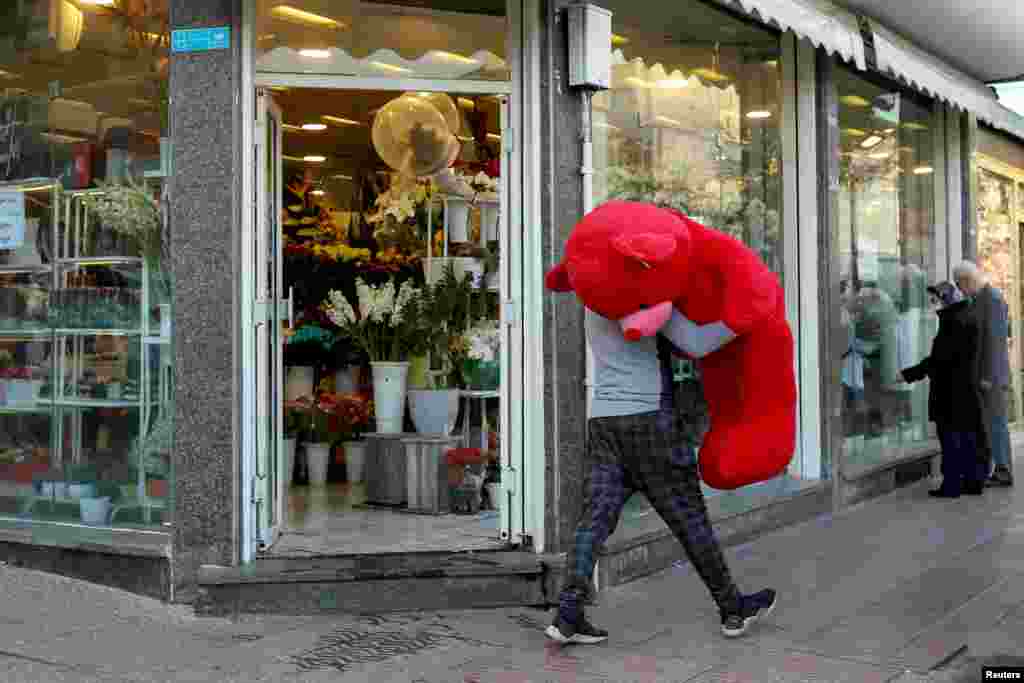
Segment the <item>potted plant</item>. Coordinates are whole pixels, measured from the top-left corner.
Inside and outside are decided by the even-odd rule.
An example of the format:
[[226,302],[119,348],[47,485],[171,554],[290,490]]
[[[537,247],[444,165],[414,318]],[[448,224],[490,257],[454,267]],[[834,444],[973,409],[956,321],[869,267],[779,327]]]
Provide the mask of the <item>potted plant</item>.
[[310,441],[304,444],[308,474],[309,486],[322,486],[326,484],[331,452],[331,434],[329,422],[329,411],[331,407],[329,402],[323,402],[322,396],[310,401],[309,417]]
[[434,284],[425,286],[420,295],[410,306],[410,314],[418,328],[415,337],[423,352],[429,354],[438,369],[430,373],[428,386],[409,391],[409,403],[413,421],[419,433],[450,435],[458,416],[460,391],[459,378],[452,340],[468,323],[473,289],[470,275],[465,275],[461,281],[456,277],[453,265],[449,263],[441,280]]
[[404,420],[409,365],[408,358],[419,328],[412,315],[406,315],[406,307],[421,293],[408,279],[396,290],[394,279],[390,278],[382,285],[370,286],[360,277],[356,283],[358,311],[346,298],[343,292],[332,289],[323,305],[326,315],[352,343],[362,349],[369,358],[373,376],[373,389],[377,431],[381,433],[401,433]]
[[463,363],[464,375],[470,389],[488,391],[497,389],[500,381],[500,349],[501,345],[500,328],[494,321],[484,320],[473,326],[463,337],[466,357]]
[[359,440],[360,434],[368,427],[372,412],[372,405],[362,396],[355,393],[345,393],[341,394],[329,394],[322,397],[321,404],[330,414],[330,425],[332,432],[340,435],[341,445],[344,450],[347,477],[350,482],[362,482],[365,462],[365,442]]

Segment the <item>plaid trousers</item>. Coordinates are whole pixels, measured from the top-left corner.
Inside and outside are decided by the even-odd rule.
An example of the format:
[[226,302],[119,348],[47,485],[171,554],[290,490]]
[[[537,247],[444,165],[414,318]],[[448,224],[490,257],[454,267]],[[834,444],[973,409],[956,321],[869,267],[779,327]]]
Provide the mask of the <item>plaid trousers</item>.
[[684,440],[679,417],[673,409],[664,408],[659,411],[620,417],[593,418],[588,421],[587,465],[584,486],[583,506],[568,557],[561,598],[562,607],[571,612],[590,598],[596,552],[616,529],[625,501],[636,491],[642,492],[681,543],[687,556],[722,612],[732,613],[739,610],[739,592],[732,578],[709,520],[700,483],[695,452]]

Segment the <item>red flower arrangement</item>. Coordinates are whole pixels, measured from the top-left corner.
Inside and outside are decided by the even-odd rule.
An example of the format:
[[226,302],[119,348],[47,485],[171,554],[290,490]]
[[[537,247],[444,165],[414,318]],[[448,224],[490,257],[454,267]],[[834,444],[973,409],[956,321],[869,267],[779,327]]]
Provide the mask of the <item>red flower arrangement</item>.
[[359,434],[369,423],[372,413],[372,403],[359,394],[350,393],[342,394],[325,393],[320,395],[317,404],[318,409],[328,416],[328,427],[331,432],[343,434],[345,439],[353,438]]
[[31,380],[34,378],[32,368],[28,367],[20,367],[18,368],[7,368],[0,370],[0,379],[13,380]]

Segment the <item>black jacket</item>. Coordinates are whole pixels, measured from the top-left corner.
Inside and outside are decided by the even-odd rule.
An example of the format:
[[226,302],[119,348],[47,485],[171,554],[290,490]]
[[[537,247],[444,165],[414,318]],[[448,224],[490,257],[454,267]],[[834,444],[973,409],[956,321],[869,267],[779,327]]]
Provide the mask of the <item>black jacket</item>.
[[930,378],[929,399],[929,419],[942,428],[953,429],[960,431],[978,431],[982,428],[980,382],[978,370],[978,355],[980,351],[981,333],[979,325],[968,301],[962,301],[939,311],[939,329],[933,341],[930,355],[917,365],[901,371],[906,382],[914,382]]

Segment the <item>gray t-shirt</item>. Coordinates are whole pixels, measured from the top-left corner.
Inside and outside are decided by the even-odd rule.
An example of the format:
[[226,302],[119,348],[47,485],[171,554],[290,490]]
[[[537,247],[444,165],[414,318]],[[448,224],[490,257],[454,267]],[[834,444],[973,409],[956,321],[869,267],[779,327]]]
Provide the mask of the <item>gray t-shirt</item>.
[[[590,418],[627,416],[660,410],[662,394],[662,378],[656,337],[648,337],[632,342],[626,340],[619,322],[606,319],[587,309],[585,313],[585,329],[594,361],[594,376],[590,380],[594,390]],[[698,326],[674,310],[670,319],[660,331],[666,339],[693,358],[702,358],[735,338],[735,334],[720,321]]]

